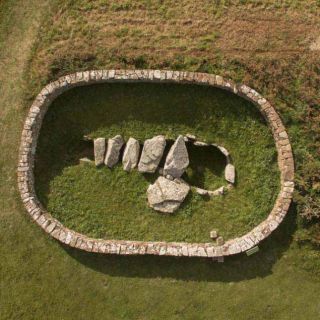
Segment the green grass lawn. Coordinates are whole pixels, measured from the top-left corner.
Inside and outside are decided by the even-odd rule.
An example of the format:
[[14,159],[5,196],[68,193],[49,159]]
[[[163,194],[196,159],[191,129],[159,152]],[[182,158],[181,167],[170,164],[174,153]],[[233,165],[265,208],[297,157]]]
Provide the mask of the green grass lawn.
[[[297,241],[306,230],[299,219],[304,203],[312,204],[310,196],[317,200],[317,169],[319,85],[318,52],[309,52],[307,46],[317,31],[319,6],[317,1],[285,1],[280,5],[274,1],[201,2],[193,0],[173,1],[127,1],[5,0],[0,3],[0,319],[41,319],[174,320],[178,319],[257,320],[314,320],[320,317],[319,292],[320,259],[319,249],[306,242]],[[153,257],[127,257],[95,255],[64,247],[46,235],[27,215],[17,191],[16,174],[20,136],[24,119],[34,97],[44,84],[62,74],[90,68],[134,67],[134,63],[144,67],[214,72],[249,84],[270,99],[283,119],[289,133],[294,150],[298,184],[300,193],[283,223],[260,247],[260,251],[252,256],[238,255],[218,264],[206,259]],[[149,180],[138,174],[125,175],[120,167],[112,171],[77,165],[79,157],[86,152],[86,145],[81,142],[83,134],[112,136],[119,133],[145,140],[145,132],[157,134],[161,131],[172,137],[185,130],[226,146],[232,154],[238,173],[238,185],[222,202],[237,203],[213,220],[214,227],[226,220],[221,229],[226,237],[236,234],[263,219],[267,211],[278,184],[278,175],[275,169],[274,148],[268,128],[259,119],[256,109],[229,94],[203,87],[174,87],[168,91],[158,86],[124,88],[106,85],[78,89],[68,92],[55,102],[46,117],[38,151],[37,170],[37,191],[42,200],[57,217],[87,233],[105,236],[116,235],[150,237],[166,237],[164,228],[157,234],[141,225],[123,229],[121,216],[113,216],[118,223],[105,224],[115,211],[106,214],[102,197],[110,189],[109,180],[117,187],[116,178],[125,185],[131,200],[136,189],[135,183],[145,187]],[[219,209],[218,202],[192,200],[172,217],[162,217],[147,209],[144,202],[145,190],[139,191],[141,198],[139,213],[160,221],[196,219],[203,206]],[[189,176],[209,186],[220,181],[221,171],[207,171],[201,176],[197,171]],[[175,238],[183,238],[186,226],[182,224],[173,230]],[[100,208],[90,215],[99,221],[92,226],[86,217],[93,206]],[[204,236],[203,231],[190,229],[189,240]],[[132,224],[140,216],[123,211]],[[208,161],[208,155],[198,155],[193,163]],[[153,112],[156,107],[172,115],[174,122],[161,112]],[[90,197],[87,208],[84,203],[85,189]],[[70,196],[80,198],[78,204],[67,200]],[[248,178],[256,184],[257,188],[249,187]],[[180,122],[174,110],[182,110]],[[128,26],[128,33],[116,31]],[[243,36],[249,37],[250,49]],[[117,106],[118,113],[108,113]],[[133,118],[123,117],[130,111]],[[271,201],[261,197],[264,192]],[[186,211],[192,203],[196,207]],[[65,192],[59,197],[59,188]],[[97,196],[96,203],[92,199],[93,194]]]
[[[39,139],[36,167],[36,187],[40,199],[52,214],[69,227],[94,237],[140,240],[191,241],[210,241],[209,234],[214,227],[226,238],[240,236],[266,218],[272,208],[279,189],[279,174],[277,169],[276,152],[271,132],[256,107],[243,99],[219,89],[201,86],[162,84],[106,84],[75,89],[59,97],[53,104],[46,115]],[[215,142],[227,148],[231,153],[233,161],[237,169],[237,185],[224,196],[205,200],[193,191],[188,197],[181,208],[173,215],[160,215],[146,205],[146,191],[149,184],[154,182],[158,175],[143,175],[135,170],[129,174],[122,169],[121,164],[111,170],[106,167],[97,169],[93,166],[79,165],[79,159],[88,147],[82,140],[84,135],[95,137],[112,137],[117,134],[121,134],[127,139],[131,136],[143,141],[156,135],[163,134],[169,139],[174,139],[180,134],[194,133],[200,141]],[[225,158],[219,152],[194,146],[191,150],[191,166],[185,177],[193,185],[213,190],[225,184],[224,177]]]

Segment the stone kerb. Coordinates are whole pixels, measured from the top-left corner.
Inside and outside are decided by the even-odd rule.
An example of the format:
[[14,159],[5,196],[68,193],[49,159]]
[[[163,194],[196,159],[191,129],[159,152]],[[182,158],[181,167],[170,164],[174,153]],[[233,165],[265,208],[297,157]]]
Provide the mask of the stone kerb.
[[[286,131],[278,114],[269,102],[254,90],[245,85],[238,85],[217,75],[179,71],[153,70],[95,70],[91,71],[79,72],[62,77],[44,87],[33,102],[24,124],[19,152],[19,160],[17,172],[18,178],[18,186],[22,200],[27,211],[34,221],[47,233],[62,243],[82,250],[107,254],[134,255],[146,254],[172,256],[209,257],[216,258],[241,253],[255,246],[270,235],[279,225],[287,213],[291,202],[294,189],[294,164],[291,146]],[[44,116],[51,103],[57,96],[74,87],[102,82],[168,82],[189,83],[212,86],[227,90],[244,98],[255,104],[264,116],[272,131],[278,155],[278,164],[281,175],[280,176],[281,189],[271,212],[265,220],[245,235],[228,241],[219,247],[212,242],[204,243],[145,242],[139,241],[93,239],[65,227],[47,212],[37,198],[34,186],[34,156],[36,151],[37,141]]]

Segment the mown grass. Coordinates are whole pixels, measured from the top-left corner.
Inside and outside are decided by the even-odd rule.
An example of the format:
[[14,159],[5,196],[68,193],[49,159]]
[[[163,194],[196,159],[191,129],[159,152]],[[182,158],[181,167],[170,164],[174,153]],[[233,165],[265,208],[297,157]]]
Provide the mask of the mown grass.
[[[36,186],[40,199],[46,204],[49,211],[69,227],[92,236],[111,238],[144,240],[193,241],[209,241],[209,231],[215,227],[227,238],[240,236],[266,218],[272,208],[279,189],[279,174],[277,169],[276,152],[271,132],[256,107],[235,95],[208,87],[184,85],[134,84],[108,84],[76,89],[58,98],[53,104],[45,118],[39,140],[36,167]],[[131,136],[142,141],[162,133],[169,139],[175,139],[178,135],[188,133],[195,134],[200,141],[214,142],[227,148],[231,153],[233,161],[237,169],[237,185],[227,195],[207,200],[193,192],[175,215],[160,215],[146,205],[146,191],[149,184],[154,182],[158,175],[143,175],[135,171],[129,174],[123,171],[121,165],[112,170],[105,167],[98,169],[92,166],[78,165],[79,159],[86,147],[82,141],[84,134],[93,137],[112,137],[117,134],[122,134],[126,140]],[[204,187],[213,190],[227,183],[224,180],[224,157],[215,150],[201,151],[197,148],[192,148],[192,162],[187,179],[195,186]]]
[[[319,104],[319,85],[318,53],[306,51],[317,31],[318,1],[209,1],[205,3],[219,9],[221,19],[211,15],[212,11],[197,1],[153,3],[157,12],[163,13],[163,20],[152,20],[154,12],[146,8],[139,12],[132,6],[121,6],[122,1],[39,1],[5,0],[0,3],[0,61],[2,69],[0,75],[1,91],[0,216],[0,319],[180,319],[319,319],[319,250],[304,242],[297,242],[296,238],[309,239],[297,217],[310,196],[317,200],[317,155],[319,144],[318,108]],[[181,68],[216,73],[245,82],[263,93],[273,103],[284,120],[294,148],[300,196],[283,223],[268,240],[261,244],[259,253],[250,257],[240,255],[226,260],[224,265],[201,259],[175,259],[160,257],[124,257],[95,255],[65,248],[45,235],[27,216],[18,195],[15,173],[22,122],[32,99],[25,101],[26,97],[32,98],[45,83],[61,74],[92,68],[132,67],[136,64],[145,67]],[[125,37],[122,46],[112,42],[114,31],[132,16],[145,19],[131,28],[142,29],[141,41],[148,44],[151,24],[157,28],[158,39],[167,39],[166,28],[175,22],[178,27],[168,30],[190,49],[198,31],[203,34],[217,32],[220,36],[214,41],[215,49],[177,53],[170,42],[158,42],[148,48],[144,47],[133,37]],[[79,24],[83,33],[64,31],[69,24]],[[267,38],[274,48],[269,51],[261,45]],[[102,22],[114,24],[108,32],[101,26]],[[37,33],[38,43],[30,48]],[[188,19],[198,23],[188,27]],[[252,50],[248,50],[245,39],[249,41]],[[110,13],[108,3],[116,9]],[[261,26],[265,27],[266,33],[261,33]],[[146,2],[139,1],[141,9]],[[76,146],[81,135],[74,140]],[[70,170],[75,168],[64,162]],[[123,14],[123,20],[119,20],[119,14]]]

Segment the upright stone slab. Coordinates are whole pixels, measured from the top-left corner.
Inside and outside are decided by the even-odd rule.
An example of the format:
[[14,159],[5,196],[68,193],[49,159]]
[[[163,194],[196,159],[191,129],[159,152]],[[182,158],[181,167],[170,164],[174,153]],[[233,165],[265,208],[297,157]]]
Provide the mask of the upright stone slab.
[[235,167],[231,164],[227,164],[225,168],[225,179],[229,182],[233,184],[234,184],[235,180]]
[[135,139],[130,137],[128,141],[127,142],[124,152],[122,160],[123,164],[123,169],[126,171],[130,171],[136,167],[138,163],[139,159],[140,146],[138,140]]
[[189,164],[189,160],[188,153],[184,139],[185,138],[181,135],[180,135],[170,149],[170,150],[167,156],[164,168],[164,175],[170,175],[175,178],[180,178]]
[[117,163],[119,159],[120,151],[124,143],[124,141],[121,135],[118,135],[110,139],[108,139],[108,143],[107,150],[104,163],[110,168],[111,168]]
[[162,134],[151,139],[147,139],[144,144],[140,160],[138,166],[138,168],[139,172],[148,173],[154,173],[156,170],[159,164],[163,154],[165,147],[166,143],[165,138]]
[[106,143],[105,138],[96,138],[98,139],[94,139],[94,153],[95,165],[98,166],[102,165],[104,163],[105,151],[106,147]]
[[172,213],[177,210],[186,197],[190,190],[190,186],[180,179],[169,180],[162,176],[159,176],[155,183],[149,186],[147,190],[148,203],[154,210],[159,211],[165,213]]

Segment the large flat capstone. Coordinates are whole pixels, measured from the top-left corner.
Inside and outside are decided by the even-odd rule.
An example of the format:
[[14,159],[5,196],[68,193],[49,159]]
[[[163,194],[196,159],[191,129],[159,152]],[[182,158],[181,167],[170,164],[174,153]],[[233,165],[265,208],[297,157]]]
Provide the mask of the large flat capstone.
[[94,153],[95,165],[98,166],[102,165],[104,163],[104,159],[106,146],[106,142],[105,138],[96,138],[98,139],[94,139]]
[[110,139],[108,139],[108,143],[107,150],[104,163],[110,168],[111,168],[117,163],[119,159],[120,151],[124,143],[124,141],[121,135],[118,135]]
[[165,148],[166,142],[165,137],[161,135],[145,140],[140,160],[138,166],[138,172],[154,173],[156,170],[159,164],[163,154]]
[[164,175],[170,175],[175,178],[180,178],[189,164],[189,160],[188,153],[184,139],[183,135],[179,135],[175,142],[170,149],[170,150],[167,156],[164,167]]
[[169,180],[162,176],[159,176],[155,183],[149,186],[147,190],[148,203],[154,210],[166,213],[172,213],[177,210],[186,197],[190,190],[190,186],[180,179]]
[[130,171],[136,167],[138,163],[139,159],[140,146],[138,140],[134,139],[135,138],[130,137],[127,143],[124,151],[122,160],[123,164],[123,169],[126,171]]

